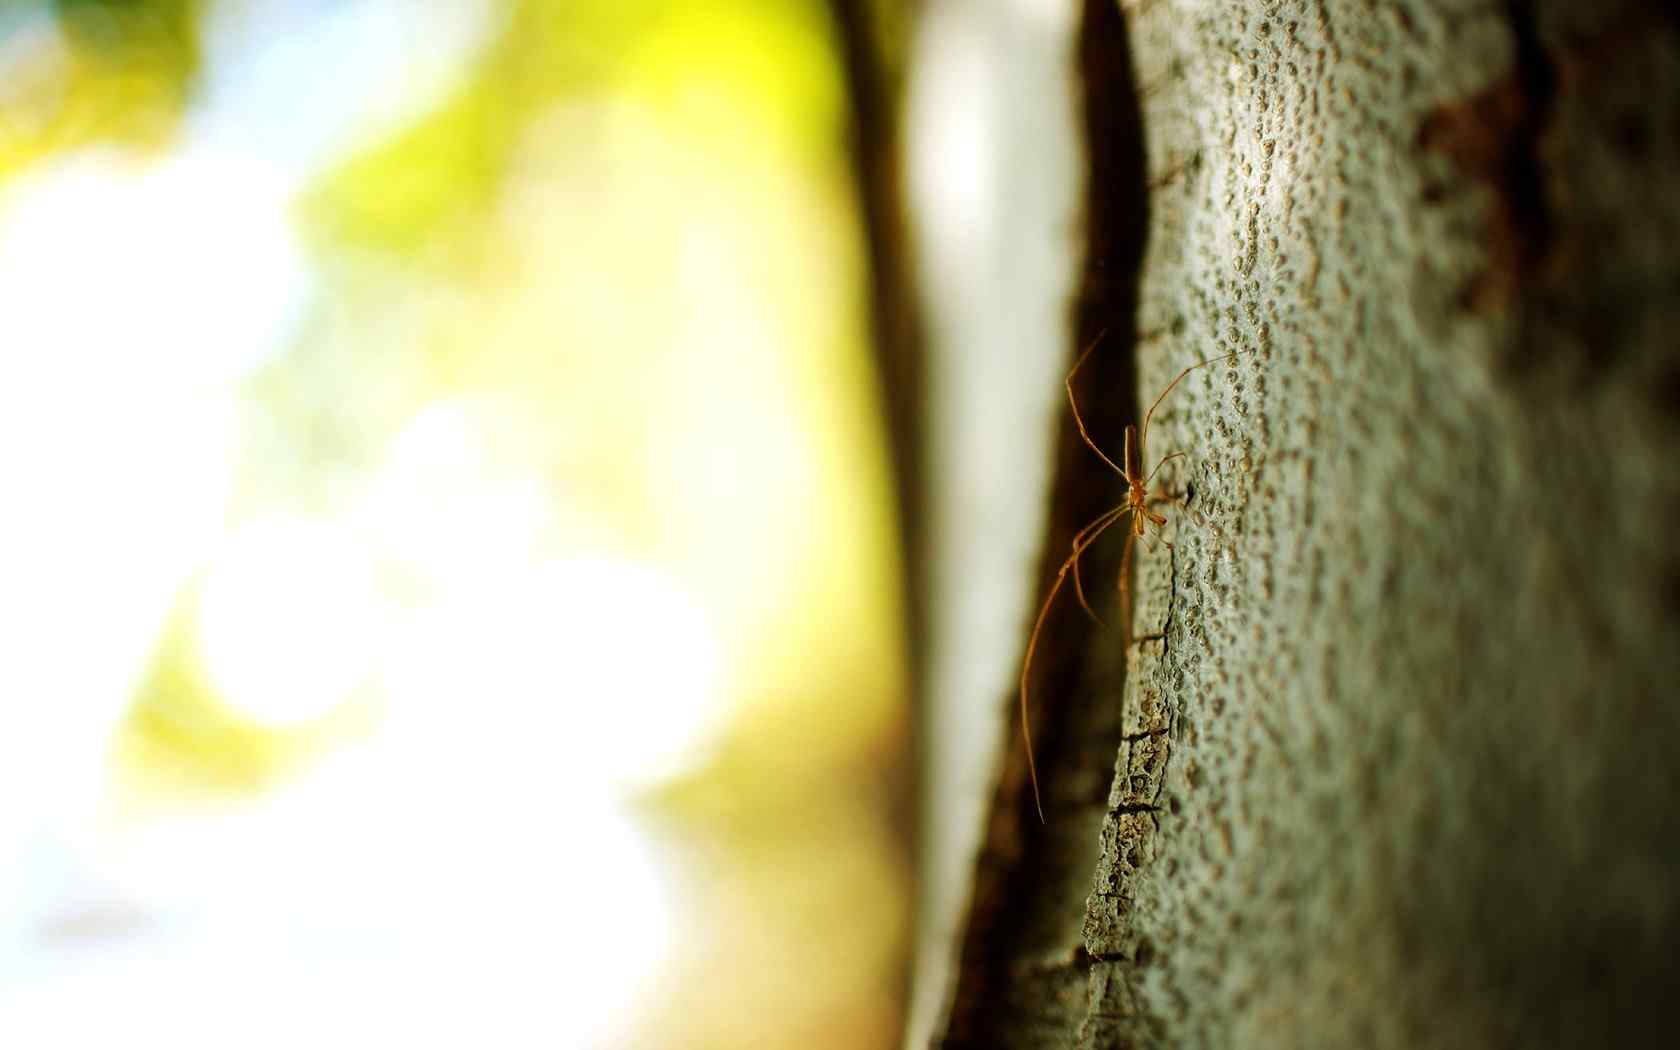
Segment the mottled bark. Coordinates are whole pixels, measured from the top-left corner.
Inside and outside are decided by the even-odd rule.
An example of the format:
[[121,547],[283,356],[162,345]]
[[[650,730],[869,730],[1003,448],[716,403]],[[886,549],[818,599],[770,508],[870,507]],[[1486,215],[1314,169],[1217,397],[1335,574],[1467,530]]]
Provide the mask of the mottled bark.
[[[1161,475],[1182,501],[1167,511],[1172,548],[1139,558],[1137,624],[1162,636],[1122,654],[1117,632],[1059,616],[1039,687],[1050,824],[1039,831],[1012,760],[980,876],[948,1046],[1626,1046],[1668,1023],[1666,994],[1680,975],[1680,411],[1680,20],[1667,2],[1158,2],[1127,10],[1130,62],[1083,72],[1135,84],[1146,174],[1093,179],[1093,217],[1147,186],[1148,230],[1127,331],[1152,334],[1099,352],[1138,360],[1135,390],[1119,365],[1091,379],[1088,414],[1110,438],[1186,364],[1217,353],[1253,351],[1190,376],[1156,415],[1150,453],[1187,452]],[[1079,518],[1121,497],[1119,481],[1065,458],[1048,561],[1058,561]],[[1113,779],[1105,800],[1089,797],[1095,762]],[[1089,98],[1124,99],[1129,92],[1090,83]],[[1088,861],[1094,871],[1076,891],[1069,868]]]

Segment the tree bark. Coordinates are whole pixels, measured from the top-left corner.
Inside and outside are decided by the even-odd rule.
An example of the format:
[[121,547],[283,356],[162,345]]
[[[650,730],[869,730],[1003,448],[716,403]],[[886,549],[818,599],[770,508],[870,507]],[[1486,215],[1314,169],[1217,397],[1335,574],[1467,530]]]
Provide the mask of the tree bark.
[[[1665,1030],[1680,952],[1680,353],[1680,16],[1662,0],[1450,2],[1144,0],[1119,18],[1111,0],[1093,0],[1081,41],[1092,153],[1091,254],[1080,327],[1112,332],[1080,379],[1086,421],[1118,461],[1118,435],[1186,364],[1240,353],[1189,376],[1164,401],[1147,436],[1150,458],[1183,451],[1156,479],[1175,496],[1158,550],[1137,552],[1135,631],[1160,636],[1124,648],[1112,586],[1101,626],[1083,623],[1072,603],[1051,621],[1035,674],[1035,725],[1049,823],[1037,825],[1018,741],[1006,765],[976,883],[945,1047],[1506,1046],[1625,1045]],[[1081,445],[1065,425],[1044,579],[1081,525],[1121,498],[1121,483]],[[1083,561],[1085,582],[1115,578],[1119,532]]]

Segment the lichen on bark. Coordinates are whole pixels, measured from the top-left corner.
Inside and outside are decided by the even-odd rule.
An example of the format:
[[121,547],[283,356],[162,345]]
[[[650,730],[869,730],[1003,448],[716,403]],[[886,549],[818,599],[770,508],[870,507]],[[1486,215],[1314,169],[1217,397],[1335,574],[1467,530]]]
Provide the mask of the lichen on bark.
[[1165,634],[1138,647],[1085,929],[1090,993],[1081,1046],[1597,1046],[1634,1039],[1663,1018],[1680,948],[1680,773],[1680,655],[1680,459],[1671,452],[1680,433],[1680,193],[1680,21],[1665,3],[1160,2],[1137,4],[1130,21],[1153,189],[1137,327],[1171,335],[1139,346],[1140,390],[1150,399],[1182,365],[1216,353],[1254,351],[1189,378],[1155,417],[1154,452],[1186,451],[1167,482],[1186,496],[1173,518],[1173,551],[1140,561],[1138,622]]

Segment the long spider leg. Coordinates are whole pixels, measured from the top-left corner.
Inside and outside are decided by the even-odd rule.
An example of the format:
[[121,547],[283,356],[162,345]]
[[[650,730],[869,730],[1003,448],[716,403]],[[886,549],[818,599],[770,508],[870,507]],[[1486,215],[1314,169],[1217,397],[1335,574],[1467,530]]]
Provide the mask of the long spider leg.
[[[1160,544],[1171,550],[1175,549],[1174,544],[1165,537],[1163,526],[1165,519],[1150,515],[1144,510],[1141,520],[1141,524],[1129,534],[1125,550],[1122,557],[1122,568],[1119,582],[1123,615],[1125,646],[1130,647],[1137,639],[1131,632],[1130,571],[1130,561],[1133,539],[1141,540],[1152,554],[1156,549],[1147,530],[1147,525],[1153,525]],[[1160,637],[1156,635],[1147,637]]]
[[1084,594],[1077,560],[1075,560],[1072,571],[1077,602],[1091,620],[1101,626],[1102,624],[1101,618],[1097,616],[1091,608]]
[[1138,532],[1135,528],[1129,531],[1123,549],[1119,580],[1120,603],[1122,627],[1123,646],[1128,649],[1132,643],[1132,615],[1130,601],[1130,580],[1132,549]]
[[1225,538],[1224,531],[1210,521],[1203,515],[1171,493],[1164,491],[1153,493],[1146,499],[1146,504],[1166,503],[1174,505],[1180,514],[1187,514],[1200,526],[1206,529],[1221,539]]
[[1029,638],[1020,679],[1020,710],[1023,734],[1035,804],[1040,820],[1044,822],[1042,803],[1033,750],[1029,719],[1029,698],[1028,687],[1031,664],[1041,632],[1055,598],[1067,576],[1071,567],[1075,565],[1080,555],[1129,508],[1130,504],[1124,504],[1106,513],[1081,532],[1082,539],[1060,567],[1050,590],[1040,610]]
[[1132,509],[1132,502],[1129,500],[1106,511],[1076,533],[1072,541],[1073,547],[1080,549],[1089,545],[1086,541],[1095,530],[1099,530],[1107,526],[1106,519],[1113,515]]
[[1161,460],[1149,473],[1142,482],[1143,487],[1147,487],[1157,472],[1168,462],[1185,456],[1186,452],[1178,452],[1169,455]]
[[1088,433],[1078,408],[1072,384],[1075,376],[1090,355],[1106,335],[1106,328],[1083,351],[1068,374],[1064,382],[1073,417],[1080,435],[1089,448],[1105,463],[1125,478],[1125,471],[1110,458],[1094,441]]
[[1082,541],[1094,528],[1105,528],[1112,523],[1106,520],[1112,515],[1134,509],[1130,500],[1101,515],[1075,535],[1072,541],[1072,546],[1075,552],[1072,563],[1072,572],[1077,600],[1082,608],[1094,623],[1102,626],[1102,619],[1095,614],[1088,603],[1083,590],[1078,558],[1078,553],[1083,550]]
[[1141,455],[1143,448],[1146,444],[1149,427],[1154,411],[1170,392],[1191,372],[1226,359],[1231,359],[1244,354],[1256,353],[1259,348],[1249,348],[1215,356],[1191,365],[1182,370],[1157,398],[1146,414],[1139,441]]

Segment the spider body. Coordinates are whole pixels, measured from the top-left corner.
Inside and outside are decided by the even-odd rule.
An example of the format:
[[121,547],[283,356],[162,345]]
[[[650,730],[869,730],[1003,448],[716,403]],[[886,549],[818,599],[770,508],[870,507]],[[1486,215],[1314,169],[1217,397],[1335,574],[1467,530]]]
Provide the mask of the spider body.
[[[1023,735],[1037,812],[1043,822],[1042,802],[1033,754],[1028,713],[1028,686],[1034,652],[1051,608],[1070,572],[1073,577],[1076,596],[1085,612],[1100,623],[1086,599],[1079,575],[1079,556],[1113,525],[1129,515],[1130,523],[1122,555],[1119,583],[1124,644],[1128,647],[1136,640],[1131,636],[1130,563],[1134,541],[1147,540],[1151,525],[1158,535],[1167,523],[1166,517],[1152,510],[1150,505],[1173,500],[1167,492],[1151,494],[1148,486],[1163,465],[1186,454],[1178,451],[1163,458],[1145,475],[1142,465],[1146,457],[1146,442],[1152,415],[1169,393],[1193,371],[1252,350],[1223,354],[1186,367],[1169,383],[1146,412],[1142,427],[1128,423],[1124,433],[1123,467],[1108,456],[1088,434],[1072,387],[1075,376],[1101,340],[1101,334],[1080,355],[1064,382],[1074,421],[1085,444],[1127,483],[1124,501],[1100,515],[1074,535],[1069,556],[1062,563],[1037,616],[1027,644],[1020,678],[1020,704]],[[1170,550],[1173,545],[1162,536],[1161,540]]]

